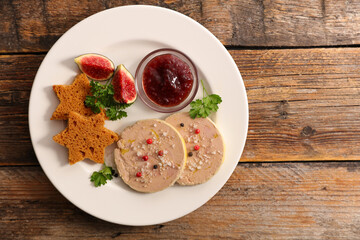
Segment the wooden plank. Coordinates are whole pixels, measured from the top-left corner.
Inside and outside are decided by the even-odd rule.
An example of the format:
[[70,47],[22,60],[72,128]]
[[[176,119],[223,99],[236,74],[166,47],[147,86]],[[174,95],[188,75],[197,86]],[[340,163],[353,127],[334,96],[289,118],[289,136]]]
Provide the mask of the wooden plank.
[[250,114],[249,130],[246,147],[241,161],[252,161],[343,160],[360,160],[360,139],[360,49],[354,48],[347,49],[306,49],[255,51],[230,51],[236,62],[245,80],[249,102]]
[[[281,161],[326,160],[360,160],[360,150],[359,146],[360,138],[360,49],[354,48],[344,48],[342,49],[304,49],[282,50],[241,50],[230,51],[236,62],[243,76],[247,90],[250,109],[250,120],[249,131],[246,146],[241,161]],[[0,165],[16,164],[37,164],[30,140],[27,123],[27,117],[28,99],[33,79],[44,55],[8,56],[0,56]]]
[[360,220],[360,162],[325,162],[323,163],[277,163],[259,164],[253,163],[239,164],[232,176],[220,192],[201,208],[190,214],[177,220],[159,225],[142,227],[132,227],[117,225],[99,220],[85,213],[74,206],[63,197],[55,190],[39,167],[0,167],[0,230],[3,239],[106,239],[114,238],[129,239],[302,239],[357,239],[360,234],[359,228]]
[[44,56],[42,55],[15,55],[17,56],[2,55],[0,58],[0,165],[38,164],[31,144],[28,125],[28,105],[32,83],[38,68]]
[[114,0],[102,1],[90,1],[52,0],[36,1],[4,0],[0,6],[0,30],[2,34],[0,41],[0,52],[26,52],[47,51],[61,35],[78,22],[95,13],[109,8],[132,4],[144,4],[160,6],[178,11],[196,20],[206,27],[226,45],[241,46],[299,46],[348,45],[360,43],[360,30],[358,26],[360,22],[360,2],[356,1],[336,0],[305,0],[301,1],[293,0],[267,0],[263,1],[243,0],[220,1],[210,0],[193,0],[189,1],[173,0],[152,0],[140,1],[134,0],[118,1]]

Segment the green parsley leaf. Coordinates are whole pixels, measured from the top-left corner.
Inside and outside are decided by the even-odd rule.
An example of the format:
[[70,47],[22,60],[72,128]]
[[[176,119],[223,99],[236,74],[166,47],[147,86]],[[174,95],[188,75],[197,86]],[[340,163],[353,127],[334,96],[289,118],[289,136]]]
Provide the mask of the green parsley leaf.
[[111,120],[115,120],[120,119],[124,117],[127,117],[127,113],[124,111],[117,109],[115,108],[117,107],[112,107],[106,110],[106,114],[109,118]]
[[94,172],[91,177],[91,182],[94,182],[95,187],[102,186],[100,185],[105,185],[106,183],[107,178],[102,174],[98,172]]
[[106,164],[104,164],[104,168],[101,170],[97,172],[98,171],[93,172],[90,179],[92,183],[93,181],[95,186],[96,187],[100,187],[98,186],[105,185],[107,182],[107,180],[111,180],[113,178],[112,175],[113,171],[112,167],[106,166]]
[[114,90],[113,85],[108,82],[104,85],[92,80],[90,82],[90,90],[92,95],[86,97],[85,102],[85,106],[89,107],[96,114],[100,113],[102,109],[104,109],[107,117],[111,120],[117,120],[127,116],[127,112],[121,111],[132,105],[128,104],[120,103],[116,102],[113,97],[114,95]]
[[203,89],[203,93],[207,95],[207,96],[202,98],[201,100],[199,99],[195,100],[190,103],[191,108],[189,112],[190,117],[194,119],[197,118],[205,118],[209,116],[212,112],[216,112],[217,111],[219,107],[218,106],[222,101],[221,97],[219,95],[215,94],[208,95],[208,94],[205,88],[202,79],[201,82]]

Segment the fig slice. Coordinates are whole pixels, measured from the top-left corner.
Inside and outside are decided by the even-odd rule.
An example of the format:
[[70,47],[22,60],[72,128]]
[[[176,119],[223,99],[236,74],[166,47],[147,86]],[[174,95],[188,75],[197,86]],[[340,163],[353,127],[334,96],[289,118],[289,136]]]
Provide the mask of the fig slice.
[[135,87],[135,83],[134,78],[131,74],[125,67],[123,64],[117,66],[112,82],[114,89],[114,99],[116,102],[129,104],[134,102],[136,100],[137,94]]
[[87,75],[90,78],[94,80],[100,81],[107,80],[113,76],[115,67],[114,68],[114,63],[108,58],[102,55],[93,53],[89,53],[91,54],[85,54],[78,57],[74,59],[81,71]]

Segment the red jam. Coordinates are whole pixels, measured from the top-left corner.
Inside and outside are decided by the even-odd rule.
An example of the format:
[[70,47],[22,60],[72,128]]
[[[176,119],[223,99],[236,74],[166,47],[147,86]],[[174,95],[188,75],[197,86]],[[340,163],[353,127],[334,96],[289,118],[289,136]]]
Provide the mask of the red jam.
[[183,61],[179,58],[171,54],[163,54],[152,59],[146,66],[143,73],[143,85],[146,95],[156,104],[166,107],[170,107],[178,105],[186,99],[190,93],[194,83],[193,75],[188,64]]

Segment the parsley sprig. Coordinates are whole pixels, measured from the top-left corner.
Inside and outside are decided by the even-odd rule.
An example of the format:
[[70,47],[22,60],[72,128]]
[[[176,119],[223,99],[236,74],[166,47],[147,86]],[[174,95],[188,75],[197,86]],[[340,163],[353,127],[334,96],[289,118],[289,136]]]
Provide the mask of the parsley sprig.
[[203,89],[203,96],[206,96],[201,99],[202,100],[198,99],[190,103],[191,108],[189,113],[191,118],[195,119],[196,118],[205,118],[209,116],[212,112],[216,112],[217,111],[219,107],[218,106],[222,101],[221,97],[216,94],[211,94],[210,96],[204,86],[203,80],[201,80],[201,84]]
[[112,168],[113,167],[108,166],[105,164],[104,163],[104,167],[102,170],[93,172],[93,173],[90,178],[91,182],[94,182],[95,187],[100,187],[98,186],[105,185],[107,182],[107,180],[112,180],[114,171]]
[[127,117],[127,113],[123,110],[132,104],[128,104],[120,103],[116,102],[113,97],[114,95],[114,90],[113,85],[108,81],[104,86],[98,82],[91,80],[90,83],[90,90],[92,95],[86,96],[85,103],[86,106],[91,108],[92,111],[97,114],[101,112],[102,109],[105,109],[107,117],[111,120],[115,120],[120,119],[124,117]]

